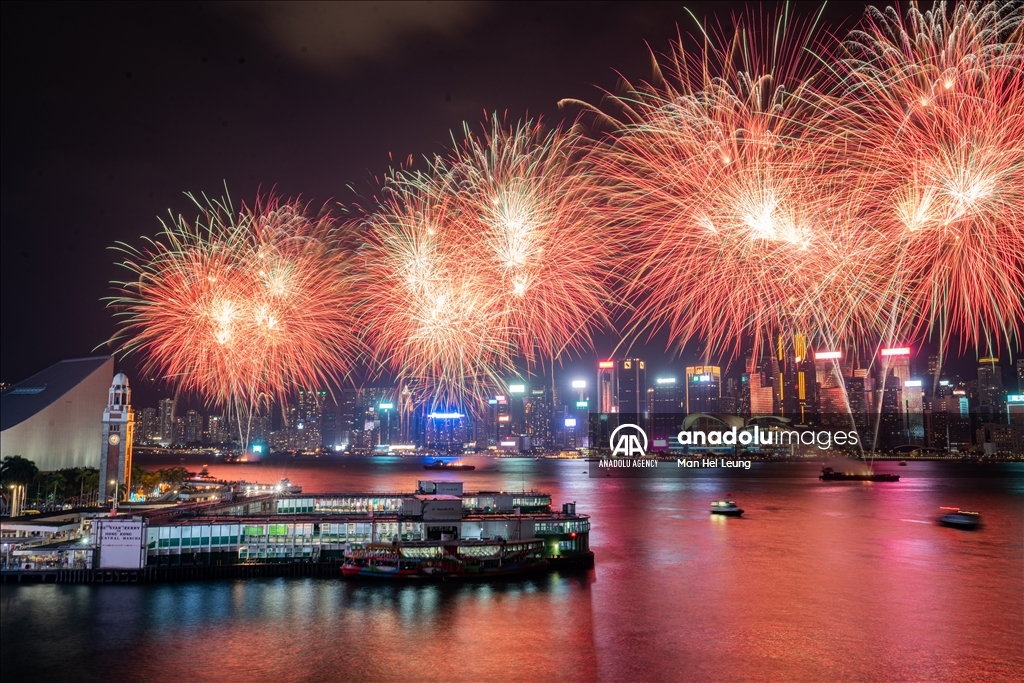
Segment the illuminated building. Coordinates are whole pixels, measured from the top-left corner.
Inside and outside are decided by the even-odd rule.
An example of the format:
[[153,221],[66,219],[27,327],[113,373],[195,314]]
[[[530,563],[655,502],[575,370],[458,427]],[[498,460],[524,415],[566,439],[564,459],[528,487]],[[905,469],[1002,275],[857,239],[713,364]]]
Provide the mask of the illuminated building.
[[617,408],[616,399],[616,377],[615,373],[616,363],[612,360],[598,361],[598,367],[596,389],[596,394],[598,403],[597,408],[597,412],[602,413],[609,413],[616,412]]
[[898,381],[898,387],[902,387],[906,380],[911,379],[910,358],[912,352],[909,347],[893,347],[889,348],[883,348],[880,353],[880,378],[888,378],[891,373]]
[[994,357],[979,359],[978,376],[978,395],[980,412],[987,414],[991,416],[1000,413],[1004,399],[1004,389],[1002,383],[1001,369],[999,365],[999,359]]
[[1010,424],[1024,426],[1024,394],[1012,394],[1007,397],[1007,422]]
[[686,410],[686,384],[675,377],[658,377],[650,389],[651,400],[649,404],[652,418],[649,423],[651,431],[652,447],[667,448],[672,438],[681,428],[682,417]]
[[131,490],[132,448],[134,425],[131,407],[131,392],[127,378],[122,372],[114,376],[108,395],[107,408],[103,411],[102,426],[102,445],[100,453],[99,474],[99,501],[104,502],[109,498],[126,499]]
[[818,411],[825,424],[837,424],[845,420],[849,409],[841,364],[843,352],[822,350],[814,353],[815,376],[818,388]]
[[1016,362],[1017,385],[1017,389],[1020,394],[1024,394],[1024,358],[1018,358]]
[[760,364],[755,365],[752,361],[748,368],[748,388],[744,391],[749,392],[749,414],[756,417],[774,415],[774,390],[770,377],[766,376],[765,367],[768,363],[763,360]]
[[227,423],[223,416],[219,415],[210,415],[207,419],[207,438],[210,443],[217,444],[229,442],[230,438],[227,427]]
[[793,389],[794,407],[793,417],[799,424],[808,424],[809,420],[818,412],[818,390],[816,376],[816,369],[802,334],[796,334],[794,338],[793,367],[794,383]]
[[894,372],[890,370],[889,375],[880,382],[881,389],[875,389],[880,405],[877,446],[884,449],[899,446],[907,443],[906,431],[901,409],[901,381],[896,377]]
[[187,411],[183,422],[184,430],[184,435],[183,442],[186,444],[197,444],[202,442],[203,426],[203,417],[194,408]]
[[463,446],[467,439],[467,427],[464,415],[456,411],[436,411],[426,414],[426,448],[447,452],[461,452]]
[[136,425],[137,431],[141,431],[137,428],[142,427],[144,441],[154,443],[160,441],[160,425],[159,414],[156,408],[148,407],[142,411],[142,425]]
[[97,422],[103,413],[113,371],[113,359],[107,356],[62,361],[6,389],[0,396],[0,457],[19,455],[34,462],[40,471],[52,471],[74,467],[99,467],[101,454]]
[[511,436],[518,437],[525,435],[526,431],[526,415],[527,387],[524,383],[518,382],[508,384],[507,400],[510,419],[509,428],[509,432]]
[[536,446],[550,447],[554,445],[554,438],[552,426],[554,407],[550,388],[531,388],[525,408],[526,435],[530,437],[531,445]]
[[923,400],[924,396],[922,380],[915,379],[904,381],[903,390],[903,408],[905,416],[905,422],[909,443],[917,445],[925,445],[924,418]]
[[162,445],[167,446],[171,444],[175,441],[175,420],[174,411],[175,403],[174,399],[166,398],[159,401],[159,436],[154,440],[159,441]]
[[720,401],[722,393],[721,371],[720,367],[708,365],[704,366],[686,366],[686,412],[690,414],[697,413],[716,413],[720,411]]
[[646,399],[647,387],[645,362],[637,358],[627,358],[617,362],[617,404],[618,412],[643,416],[647,412]]

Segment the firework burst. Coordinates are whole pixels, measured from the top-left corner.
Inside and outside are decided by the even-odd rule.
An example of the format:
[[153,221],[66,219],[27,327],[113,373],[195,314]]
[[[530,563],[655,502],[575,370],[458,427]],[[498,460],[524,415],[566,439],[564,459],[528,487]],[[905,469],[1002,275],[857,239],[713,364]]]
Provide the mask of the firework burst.
[[849,180],[837,172],[837,148],[822,128],[822,97],[814,86],[818,63],[808,55],[815,25],[792,27],[784,14],[758,31],[754,17],[739,20],[730,40],[706,35],[698,59],[689,57],[681,39],[655,83],[630,88],[618,101],[624,111],[614,133],[594,150],[594,162],[608,187],[611,223],[623,226],[631,251],[624,260],[632,277],[625,285],[644,315],[633,319],[634,326],[668,330],[671,344],[680,345],[699,337],[711,351],[739,351],[744,340],[752,337],[757,347],[774,333],[800,331],[813,336],[848,338],[862,326],[849,268],[850,256],[861,249],[849,222],[854,214],[837,198],[848,192]]
[[607,309],[612,298],[607,284],[608,244],[595,205],[595,187],[587,163],[580,158],[578,136],[574,131],[544,130],[540,123],[524,122],[507,127],[494,115],[483,136],[476,136],[466,127],[464,141],[449,158],[450,173],[437,175],[451,182],[456,226],[468,253],[482,255],[483,283],[492,299],[499,303],[496,326],[509,331],[512,347],[528,366],[591,346],[593,329],[608,325]]
[[858,142],[849,159],[854,172],[863,179],[868,198],[863,204],[879,237],[871,276],[884,302],[876,325],[890,337],[919,335],[926,329],[937,337],[944,349],[951,335],[994,351],[1013,338],[1019,339],[1024,312],[1024,110],[1024,52],[1021,2],[959,2],[951,12],[943,2],[924,14],[913,4],[903,19],[894,8],[870,9],[863,27],[851,33],[846,45],[839,124]]
[[363,329],[379,363],[413,387],[419,396],[443,407],[466,405],[500,384],[500,376],[511,368],[507,331],[499,327],[494,313],[498,305],[490,298],[484,274],[462,248],[462,243],[450,215],[452,196],[426,191],[432,184],[413,174],[394,173],[384,188],[384,197],[376,211],[367,216],[359,262],[363,303]]
[[119,350],[143,355],[145,371],[224,408],[250,413],[273,398],[282,398],[298,386],[322,386],[328,377],[345,375],[360,352],[351,315],[348,261],[343,250],[337,248],[335,230],[329,217],[310,218],[301,204],[268,197],[235,213],[228,200],[197,202],[202,214],[195,223],[173,216],[156,239],[148,240],[143,248],[118,247],[127,255],[122,264],[134,277],[116,284],[120,294],[109,301],[120,317]]

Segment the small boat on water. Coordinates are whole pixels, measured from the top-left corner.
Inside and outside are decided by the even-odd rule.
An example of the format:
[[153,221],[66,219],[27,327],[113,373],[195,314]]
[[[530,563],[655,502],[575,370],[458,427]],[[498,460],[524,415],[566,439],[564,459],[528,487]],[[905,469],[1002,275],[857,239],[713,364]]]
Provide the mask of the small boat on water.
[[885,482],[892,482],[899,481],[900,475],[877,473],[870,471],[864,473],[837,472],[831,467],[823,467],[819,479],[823,481],[862,481]]
[[907,466],[907,462],[905,460],[901,460],[899,463],[899,466]]
[[739,516],[743,514],[744,510],[740,508],[733,500],[720,500],[711,503],[710,512],[711,514],[715,514],[729,516]]
[[475,470],[475,466],[473,465],[454,463],[447,463],[443,461],[437,461],[423,465],[425,470],[465,471],[470,471]]
[[346,550],[341,571],[344,578],[406,580],[465,580],[484,579],[531,573],[545,569],[548,563],[544,555],[544,539],[520,540],[484,539],[480,540],[406,541],[389,544],[371,544]]
[[939,524],[950,527],[971,530],[979,528],[981,525],[980,513],[971,511],[964,511],[957,508],[944,507],[939,509],[950,511],[937,519]]

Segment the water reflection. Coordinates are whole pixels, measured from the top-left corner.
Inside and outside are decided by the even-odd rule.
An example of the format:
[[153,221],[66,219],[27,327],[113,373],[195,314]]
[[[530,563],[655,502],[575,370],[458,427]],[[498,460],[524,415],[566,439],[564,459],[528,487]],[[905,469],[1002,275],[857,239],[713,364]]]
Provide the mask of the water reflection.
[[[379,585],[328,579],[265,579],[137,586],[3,586],[0,637],[4,680],[132,680],[415,681],[662,680],[1012,680],[1024,668],[1021,569],[1024,564],[1024,467],[1015,465],[966,468],[953,464],[911,462],[898,485],[818,482],[814,465],[755,466],[750,472],[676,480],[590,479],[577,462],[500,461],[501,472],[443,473],[447,480],[465,479],[467,489],[536,488],[553,492],[556,503],[573,500],[592,517],[597,569],[582,575],[557,575],[506,584]],[[290,467],[285,474],[310,490],[409,490],[425,475],[416,463],[387,458]],[[974,534],[934,524],[941,504],[983,510],[987,528]],[[728,494],[747,511],[741,519],[708,514],[708,503]]]

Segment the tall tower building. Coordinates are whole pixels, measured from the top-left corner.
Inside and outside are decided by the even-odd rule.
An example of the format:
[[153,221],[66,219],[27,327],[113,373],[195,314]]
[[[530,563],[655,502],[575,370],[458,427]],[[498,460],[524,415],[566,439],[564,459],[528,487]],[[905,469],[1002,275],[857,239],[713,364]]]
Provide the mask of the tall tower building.
[[651,437],[656,442],[665,439],[665,448],[670,443],[673,436],[680,430],[686,401],[685,388],[685,383],[678,381],[677,376],[657,377],[650,393],[651,400],[649,404]]
[[616,391],[617,391],[615,369],[616,371],[616,363],[612,360],[598,361],[598,368],[596,389],[597,403],[597,412],[604,413],[611,413],[617,411]]
[[1024,357],[1017,359],[1016,364],[1017,386],[1019,394],[1024,394]]
[[923,401],[924,393],[923,380],[913,379],[903,382],[903,409],[905,416],[905,427],[910,443],[918,445],[925,445],[925,431]]
[[618,361],[616,369],[618,387],[617,392],[617,400],[618,412],[639,415],[647,413],[646,396],[647,385],[645,361],[637,358],[627,358]]
[[159,401],[159,435],[156,440],[165,446],[172,444],[175,440],[174,399],[167,398]]
[[152,407],[148,407],[143,410],[143,425],[137,425],[137,428],[141,426],[143,431],[144,441],[151,442],[159,442],[161,438],[160,423],[159,415],[157,409]]
[[992,415],[997,414],[1001,411],[1004,400],[1001,371],[998,357],[979,358],[978,377],[978,395],[980,412]]
[[700,413],[715,413],[720,412],[720,401],[722,394],[721,367],[707,365],[703,366],[686,366],[686,410],[687,414]]
[[550,448],[554,445],[554,430],[552,430],[554,410],[552,391],[550,387],[532,388],[529,393],[529,399],[526,405],[526,433],[531,439],[531,444],[535,446],[542,446]]
[[818,390],[816,378],[816,369],[803,335],[798,333],[794,340],[794,366],[795,382],[794,386],[795,416],[799,424],[806,424],[818,412]]
[[185,421],[185,432],[184,443],[189,444],[197,444],[202,442],[203,422],[203,416],[193,409],[186,412]]
[[114,378],[108,394],[108,404],[103,414],[102,445],[100,462],[99,501],[103,502],[117,494],[119,499],[124,499],[130,491],[131,482],[132,448],[134,425],[133,412],[131,408],[131,392],[126,375],[119,373]]
[[[819,412],[823,417],[827,416],[826,423],[831,424],[839,424],[848,411],[845,385],[841,366],[842,352],[821,350],[814,354],[815,374],[819,390]],[[832,420],[837,416],[841,417],[837,420]]]

